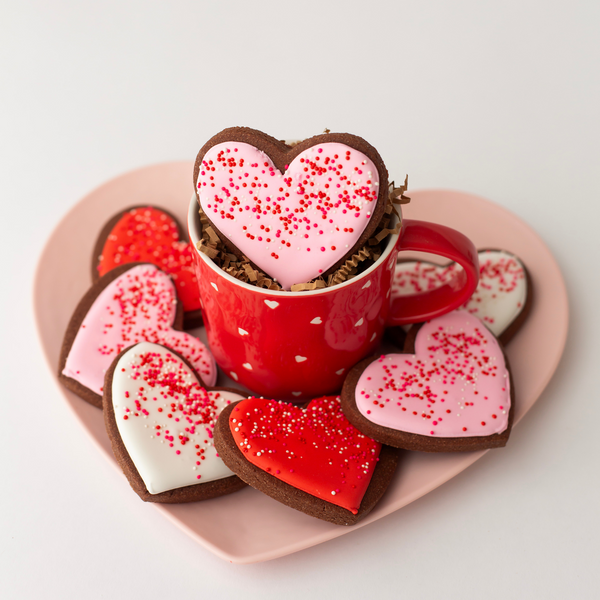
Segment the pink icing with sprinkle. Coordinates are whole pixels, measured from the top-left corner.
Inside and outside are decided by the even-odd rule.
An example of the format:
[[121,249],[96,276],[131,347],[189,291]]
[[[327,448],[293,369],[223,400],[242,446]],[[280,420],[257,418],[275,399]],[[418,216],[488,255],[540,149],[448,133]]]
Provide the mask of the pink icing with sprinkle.
[[255,264],[289,290],[293,284],[310,281],[332,266],[351,250],[363,233],[376,206],[379,190],[379,174],[371,160],[359,151],[340,143],[325,143],[311,147],[297,156],[282,174],[265,153],[246,143],[226,142],[213,146],[204,156],[198,176],[197,189],[202,209],[219,230],[244,254]]
[[128,270],[108,285],[98,296],[86,315],[69,352],[63,374],[77,381],[97,394],[102,395],[105,374],[115,357],[125,348],[142,341],[163,344],[177,351],[188,360],[201,375],[206,385],[212,386],[216,382],[217,368],[211,353],[203,343],[192,335],[172,329],[176,308],[176,292],[170,277],[153,265],[140,265]]
[[496,339],[478,319],[465,311],[455,311],[424,324],[418,333],[415,343],[415,354],[392,354],[383,356],[365,369],[356,386],[356,403],[360,412],[373,423],[397,430],[426,436],[453,437],[487,436],[504,431],[507,427],[510,407],[510,380],[502,351]]

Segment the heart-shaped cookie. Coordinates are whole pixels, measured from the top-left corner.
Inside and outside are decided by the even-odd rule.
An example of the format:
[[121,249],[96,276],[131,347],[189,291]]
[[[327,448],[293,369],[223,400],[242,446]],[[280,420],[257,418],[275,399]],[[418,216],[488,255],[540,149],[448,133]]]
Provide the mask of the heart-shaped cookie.
[[145,501],[168,503],[187,502],[217,497],[240,489],[246,485],[228,469],[218,455],[213,442],[213,430],[219,414],[226,406],[243,398],[239,393],[223,388],[205,389],[192,367],[177,353],[163,346],[147,342],[141,342],[121,352],[107,371],[103,401],[105,423],[115,456],[134,490]]
[[[529,313],[533,297],[530,277],[521,260],[513,254],[504,250],[483,249],[478,251],[480,270],[480,277],[478,287],[470,299],[463,307],[482,321],[503,344],[508,343],[519,329]],[[392,299],[405,295],[432,290],[450,281],[462,267],[454,263],[442,266],[424,261],[399,261],[396,266],[392,290]]]
[[198,286],[193,263],[193,248],[185,238],[184,231],[174,217],[163,209],[151,206],[135,206],[127,209],[113,216],[102,229],[97,239],[92,256],[92,278],[94,282],[116,267],[134,262],[145,262],[154,264],[173,277],[178,296],[183,305],[185,328],[193,328],[202,324]]
[[113,269],[97,281],[88,291],[77,306],[65,333],[59,364],[59,379],[71,390],[95,406],[101,407],[105,373],[116,356],[125,348],[141,341],[147,341],[164,344],[180,353],[200,374],[206,385],[212,386],[216,382],[217,368],[213,356],[204,344],[197,338],[180,330],[182,323],[182,313],[171,278],[154,265],[133,263]]
[[284,504],[318,518],[344,525],[354,524],[369,513],[387,488],[397,464],[397,452],[370,439],[351,425],[342,413],[338,396],[313,399],[305,409],[272,400],[251,398],[229,406],[223,411],[215,430],[215,444],[224,462],[244,481]]
[[366,434],[383,443],[410,450],[431,451],[469,451],[504,446],[509,436],[513,417],[513,387],[506,358],[498,341],[477,317],[461,309],[412,328],[407,338],[404,354],[391,354],[365,360],[354,367],[347,376],[342,392],[342,407],[350,422]]
[[265,134],[248,128],[230,128],[213,137],[200,151],[195,164],[194,183],[201,208],[223,242],[238,256],[245,256],[257,267],[273,278],[285,289],[331,273],[364,245],[375,230],[384,213],[387,200],[387,171],[377,151],[364,140],[349,134],[324,134],[307,139],[292,147]]

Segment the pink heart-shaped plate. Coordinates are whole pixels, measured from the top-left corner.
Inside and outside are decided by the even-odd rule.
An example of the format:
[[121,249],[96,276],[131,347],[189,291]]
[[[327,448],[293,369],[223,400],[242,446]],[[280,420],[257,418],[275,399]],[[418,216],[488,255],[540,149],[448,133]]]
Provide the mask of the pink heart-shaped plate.
[[[157,507],[165,516],[214,553],[231,562],[249,563],[273,559],[351,532],[383,517],[428,493],[478,460],[486,451],[455,455],[406,452],[395,477],[382,500],[366,518],[354,527],[343,527],[320,521],[286,507],[255,490],[249,488],[222,498],[185,505]],[[477,247],[503,248],[517,254],[528,266],[536,292],[536,299],[529,318],[507,348],[517,392],[515,422],[519,421],[540,396],[555,371],[563,351],[568,327],[568,307],[566,291],[561,273],[549,250],[532,229],[508,211],[486,200],[466,193],[446,191],[411,191],[412,202],[402,210],[407,218],[428,220],[456,228],[470,237]],[[53,231],[42,253],[35,278],[34,305],[40,341],[52,373],[56,372],[63,334],[75,305],[90,284],[89,257],[98,232],[96,228],[116,212],[134,204],[147,203],[165,208],[183,221],[186,216],[191,193],[190,185],[191,161],[150,166],[123,175],[106,183],[89,194],[68,213]],[[101,412],[58,385],[58,389],[90,436],[113,463],[112,455]],[[511,435],[519,436],[518,426]]]

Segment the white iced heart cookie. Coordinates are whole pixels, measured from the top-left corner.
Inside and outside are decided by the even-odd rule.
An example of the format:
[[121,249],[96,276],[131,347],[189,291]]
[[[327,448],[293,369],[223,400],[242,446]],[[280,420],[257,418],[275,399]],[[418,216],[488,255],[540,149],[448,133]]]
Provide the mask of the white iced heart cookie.
[[107,430],[117,459],[134,490],[146,501],[163,502],[185,502],[209,498],[225,494],[244,486],[219,458],[213,443],[213,430],[220,412],[229,404],[245,397],[229,389],[205,389],[191,367],[176,353],[161,345],[142,342],[122,352],[108,370],[103,405]]
[[[502,343],[507,343],[512,337],[526,317],[531,303],[531,284],[526,270],[521,260],[513,254],[503,250],[486,250],[478,251],[480,267],[480,279],[477,289],[470,299],[463,307],[470,313],[478,317]],[[397,262],[392,288],[392,298],[434,289],[449,281],[462,267],[453,262],[445,267],[422,261]]]

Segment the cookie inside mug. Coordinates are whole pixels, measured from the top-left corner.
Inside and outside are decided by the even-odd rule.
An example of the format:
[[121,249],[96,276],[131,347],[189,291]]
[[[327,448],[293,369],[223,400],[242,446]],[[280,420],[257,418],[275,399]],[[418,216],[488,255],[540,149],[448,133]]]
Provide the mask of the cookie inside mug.
[[322,134],[297,143],[279,141],[255,130],[237,127],[225,130],[212,138],[199,152],[193,172],[202,230],[198,249],[214,261],[222,270],[243,282],[270,290],[293,291],[314,290],[342,283],[362,272],[382,255],[381,242],[392,233],[399,232],[400,213],[393,206],[408,200],[403,194],[406,185],[389,193],[386,167],[377,151],[363,139],[349,134]]

